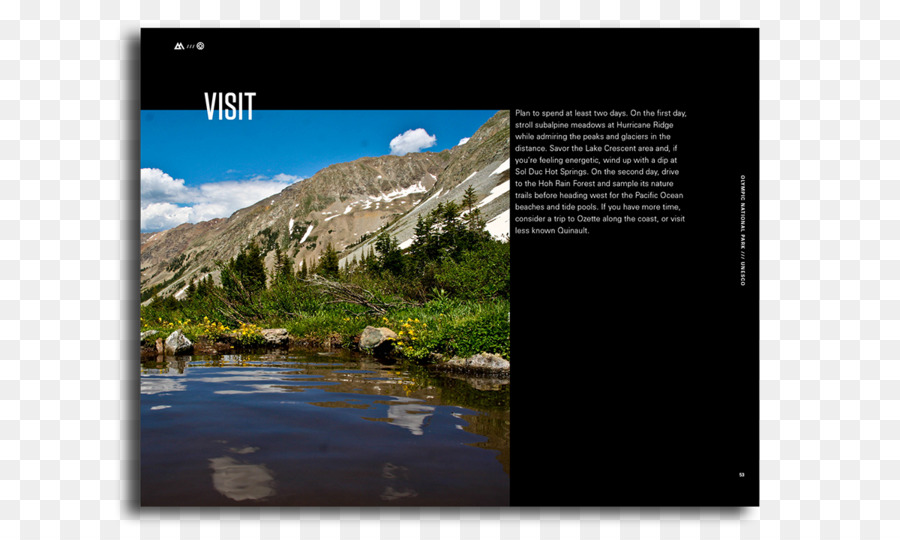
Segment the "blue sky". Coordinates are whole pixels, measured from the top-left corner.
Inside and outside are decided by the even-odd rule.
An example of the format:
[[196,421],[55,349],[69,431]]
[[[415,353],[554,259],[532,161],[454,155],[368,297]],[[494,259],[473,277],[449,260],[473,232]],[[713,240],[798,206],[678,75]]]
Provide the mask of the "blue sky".
[[253,110],[253,120],[209,120],[205,110],[183,111],[154,111],[141,111],[141,231],[146,232],[166,229],[185,222],[196,222],[229,215],[310,176],[331,164],[355,160],[361,157],[422,151],[439,151],[453,147],[472,134],[497,111],[287,111]]

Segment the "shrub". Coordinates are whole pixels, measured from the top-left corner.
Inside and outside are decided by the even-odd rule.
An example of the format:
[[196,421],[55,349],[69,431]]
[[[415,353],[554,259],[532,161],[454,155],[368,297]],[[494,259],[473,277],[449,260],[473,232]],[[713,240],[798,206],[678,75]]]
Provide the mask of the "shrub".
[[509,302],[501,301],[484,305],[470,302],[466,303],[443,304],[450,308],[447,312],[435,312],[436,303],[430,303],[427,309],[403,314],[391,327],[399,330],[395,348],[398,353],[408,358],[419,360],[425,359],[433,352],[451,356],[456,355],[465,357],[484,352],[496,354],[509,359]]
[[494,299],[510,299],[510,254],[508,242],[490,241],[482,244],[481,249],[465,252],[459,260],[445,259],[435,273],[435,280],[438,288],[446,290],[449,295],[462,300],[484,301]]
[[503,304],[499,304],[484,309],[480,309],[478,313],[472,316],[452,321],[451,337],[448,344],[448,353],[465,357],[484,352],[496,354],[508,359],[510,354],[508,303],[502,309]]

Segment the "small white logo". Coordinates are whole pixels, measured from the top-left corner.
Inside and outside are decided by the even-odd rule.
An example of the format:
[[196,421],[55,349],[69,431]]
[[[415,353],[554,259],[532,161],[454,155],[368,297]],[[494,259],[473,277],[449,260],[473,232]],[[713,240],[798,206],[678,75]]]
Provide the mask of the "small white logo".
[[184,50],[184,47],[182,43],[180,42],[179,42],[175,45],[174,49],[177,50]]
[[202,42],[198,42],[196,46],[196,47],[198,50],[202,50],[205,48],[205,44]]

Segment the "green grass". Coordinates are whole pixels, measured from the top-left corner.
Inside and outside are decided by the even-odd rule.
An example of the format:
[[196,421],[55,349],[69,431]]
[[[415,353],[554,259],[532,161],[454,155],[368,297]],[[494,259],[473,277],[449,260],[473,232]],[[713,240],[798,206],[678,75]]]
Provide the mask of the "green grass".
[[367,326],[386,327],[399,334],[394,348],[398,357],[424,362],[435,353],[447,356],[469,356],[482,352],[492,353],[510,359],[509,332],[509,301],[476,302],[475,301],[432,301],[421,306],[398,309],[382,315],[349,314],[339,305],[289,317],[270,316],[256,323],[231,325],[205,318],[193,319],[173,314],[142,317],[142,331],[154,329],[164,336],[180,328],[190,340],[196,341],[201,335],[215,338],[227,333],[239,333],[239,343],[247,345],[257,344],[258,330],[264,328],[284,328],[298,341],[313,346],[330,344],[349,349],[355,348],[356,339]]
[[[465,357],[484,352],[510,359],[509,320],[509,244],[480,237],[461,227],[447,227],[433,232],[433,252],[415,246],[406,254],[384,246],[376,258],[340,270],[340,277],[301,279],[291,274],[266,280],[261,253],[246,248],[248,255],[223,265],[222,287],[210,283],[195,287],[189,298],[180,301],[170,297],[158,298],[141,309],[141,330],[155,329],[165,334],[180,328],[191,339],[237,333],[242,344],[252,345],[259,341],[259,330],[263,328],[285,328],[295,341],[311,345],[328,345],[353,349],[366,326],[387,327],[399,335],[394,344],[397,356],[419,361],[428,361],[436,355]],[[446,218],[451,224],[458,208],[447,206],[443,210],[454,215]],[[231,277],[225,284],[226,269]]]

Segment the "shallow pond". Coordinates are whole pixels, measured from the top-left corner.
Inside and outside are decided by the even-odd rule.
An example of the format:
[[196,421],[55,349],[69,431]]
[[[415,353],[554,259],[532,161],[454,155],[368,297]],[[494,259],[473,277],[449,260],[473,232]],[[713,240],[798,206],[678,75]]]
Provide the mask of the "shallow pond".
[[213,506],[236,505],[297,506],[485,506],[509,505],[509,380],[473,379],[436,375],[420,368],[384,365],[351,353],[292,352],[286,354],[190,356],[141,363],[141,504],[147,506]]

